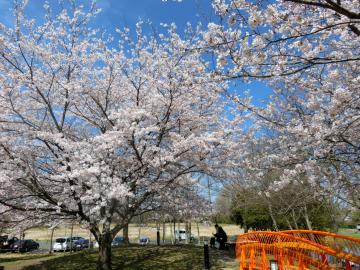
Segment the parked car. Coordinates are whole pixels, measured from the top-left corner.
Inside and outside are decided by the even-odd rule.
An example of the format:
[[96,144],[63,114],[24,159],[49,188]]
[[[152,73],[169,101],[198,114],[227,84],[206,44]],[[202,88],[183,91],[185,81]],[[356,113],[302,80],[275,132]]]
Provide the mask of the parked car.
[[72,237],[61,237],[56,239],[54,244],[53,246],[53,250],[54,252],[59,251],[67,251],[73,249],[75,249],[75,244],[74,244],[76,241],[84,239],[83,237],[78,236],[74,236]]
[[186,240],[187,236],[186,235],[186,231],[184,230],[175,230],[175,235],[176,239],[180,241],[182,240]]
[[[124,244],[124,238],[122,236],[118,236],[114,238],[111,244],[112,247],[116,247],[122,245],[120,244]],[[97,248],[99,248],[99,243],[96,241],[95,241],[92,243],[92,247]]]
[[74,236],[70,239],[72,239],[72,241],[75,241],[73,242],[80,240],[85,240],[85,238],[78,236]]
[[140,245],[146,245],[150,243],[150,238],[148,237],[140,237],[139,242]]
[[56,239],[54,244],[53,245],[53,250],[54,252],[59,251],[65,251],[70,250],[71,240],[69,237],[61,237]]
[[36,242],[30,239],[27,239],[23,240],[19,240],[13,243],[10,247],[11,251],[14,252],[18,251],[21,252],[28,252],[30,251],[39,249],[39,243]]
[[85,240],[85,238],[78,236],[73,236],[72,238],[71,236],[71,241],[72,241],[70,246],[72,250],[76,249],[75,246],[75,242],[79,241],[80,240]]
[[111,244],[111,246],[116,247],[121,245],[124,244],[124,237],[120,236],[118,236],[114,238]]
[[17,241],[20,240],[16,237],[10,237],[7,235],[5,235],[0,237],[0,250],[5,251],[10,251],[11,249],[11,245]]
[[99,243],[96,241],[93,242],[93,247],[95,248],[99,248]]
[[[185,240],[187,240],[188,236],[188,233],[187,235],[186,230],[185,230],[179,229],[181,230],[175,230],[175,235],[176,239],[180,241]],[[195,239],[194,238],[193,234],[191,234],[190,239],[191,240]]]
[[91,248],[92,246],[93,248],[93,243],[88,240],[90,239],[80,239],[76,241],[73,244],[73,248],[76,250],[80,250],[89,248],[89,243]]

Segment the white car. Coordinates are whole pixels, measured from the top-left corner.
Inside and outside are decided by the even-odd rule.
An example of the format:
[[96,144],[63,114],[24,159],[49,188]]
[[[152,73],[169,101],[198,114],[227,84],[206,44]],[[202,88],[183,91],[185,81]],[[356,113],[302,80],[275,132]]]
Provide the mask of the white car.
[[71,244],[71,238],[69,237],[61,237],[56,239],[54,244],[53,245],[53,250],[54,252],[59,251],[65,251],[70,250]]
[[[186,230],[181,229],[179,230],[175,230],[175,235],[176,239],[180,241],[185,240],[183,241],[187,240],[188,236],[188,233],[187,235]],[[192,233],[190,236],[190,239],[194,239],[194,235]]]
[[183,230],[179,229],[181,230],[175,230],[175,235],[176,239],[180,241],[188,239],[187,238],[186,232],[187,231]]
[[75,236],[71,237],[61,237],[56,239],[54,244],[53,246],[53,250],[54,252],[59,251],[67,251],[73,248],[74,249],[75,247],[74,242],[81,239],[85,239],[83,237]]

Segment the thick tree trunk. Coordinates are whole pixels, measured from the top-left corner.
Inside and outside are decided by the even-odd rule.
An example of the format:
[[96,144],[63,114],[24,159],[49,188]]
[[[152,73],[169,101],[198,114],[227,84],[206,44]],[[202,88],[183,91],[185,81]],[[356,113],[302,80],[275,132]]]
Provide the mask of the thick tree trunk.
[[107,233],[102,234],[100,238],[99,245],[99,251],[97,265],[97,270],[111,270],[112,265],[111,258],[111,248],[112,238],[110,232],[105,232]]
[[128,223],[124,226],[123,230],[123,234],[124,242],[125,244],[129,244],[129,225]]

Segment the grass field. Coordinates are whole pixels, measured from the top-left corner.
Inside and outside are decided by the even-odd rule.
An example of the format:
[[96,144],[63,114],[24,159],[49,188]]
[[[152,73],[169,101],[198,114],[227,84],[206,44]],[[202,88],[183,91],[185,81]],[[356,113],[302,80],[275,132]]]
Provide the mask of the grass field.
[[[198,246],[183,245],[173,246],[145,246],[134,245],[130,246],[125,246],[113,249],[113,269],[119,269],[131,270],[140,269],[147,270],[166,269],[172,270],[203,269],[203,248]],[[97,252],[83,252],[85,251],[72,254],[66,253],[57,254],[52,256],[48,255],[25,255],[18,257],[9,255],[8,258],[0,258],[0,265],[5,266],[5,270],[90,270],[95,270],[96,266]],[[211,250],[210,259],[212,269],[237,269],[238,263],[232,258],[228,257],[228,252]]]
[[360,232],[358,230],[354,229],[340,229],[339,234],[341,234],[352,237],[360,239]]

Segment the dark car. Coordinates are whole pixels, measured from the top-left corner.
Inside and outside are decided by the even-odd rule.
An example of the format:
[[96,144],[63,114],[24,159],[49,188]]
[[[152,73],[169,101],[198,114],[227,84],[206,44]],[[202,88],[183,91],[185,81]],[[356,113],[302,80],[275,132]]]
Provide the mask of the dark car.
[[118,236],[114,238],[111,244],[111,246],[116,247],[116,246],[120,246],[120,245],[124,244],[124,237],[120,236]]
[[141,237],[139,240],[139,244],[142,245],[146,245],[150,243],[150,238],[148,237]]
[[11,245],[15,243],[15,242],[19,240],[17,237],[12,237],[10,238],[9,236],[5,235],[6,236],[1,236],[0,239],[0,250],[3,251],[10,251],[11,249]]
[[76,241],[73,244],[74,249],[76,250],[80,250],[84,249],[89,248],[89,243],[91,248],[92,246],[92,242],[90,245],[90,241],[87,239],[80,239]]
[[71,237],[71,238],[73,242],[80,240],[86,240],[82,237],[78,236],[75,236]]
[[27,239],[23,240],[19,240],[13,243],[10,247],[11,251],[14,252],[18,251],[21,252],[28,252],[30,251],[39,249],[39,243],[36,242],[30,239]]

